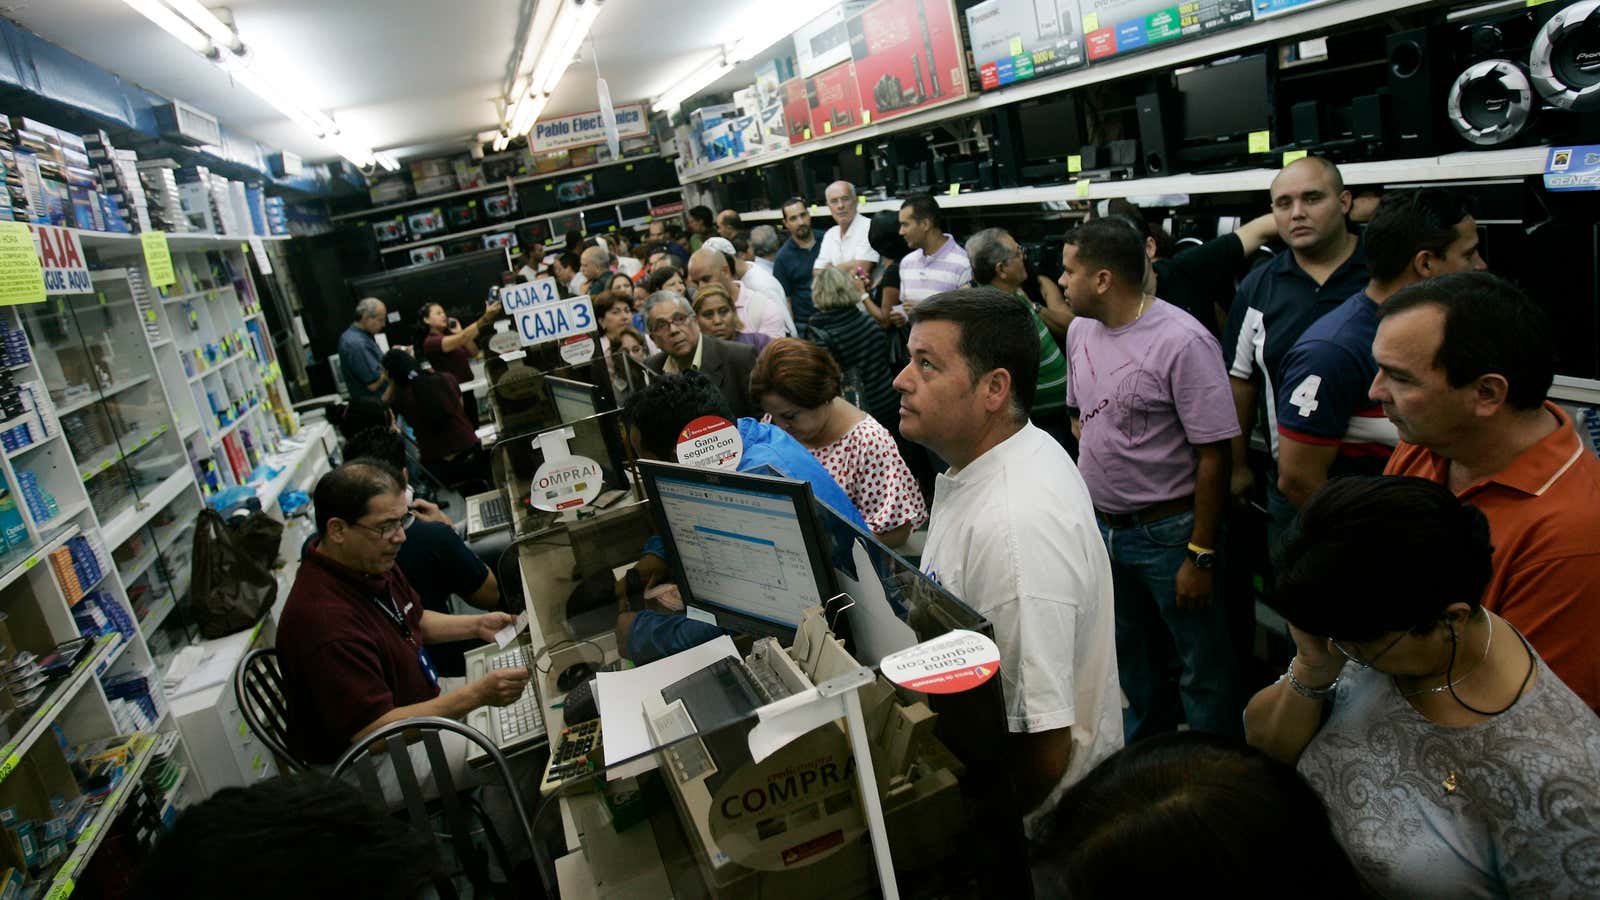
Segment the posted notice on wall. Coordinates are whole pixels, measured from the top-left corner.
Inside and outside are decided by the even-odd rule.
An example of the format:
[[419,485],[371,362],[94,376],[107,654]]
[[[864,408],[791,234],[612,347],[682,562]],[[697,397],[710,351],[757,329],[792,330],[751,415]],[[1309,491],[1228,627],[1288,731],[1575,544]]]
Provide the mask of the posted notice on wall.
[[37,224],[32,226],[43,275],[45,294],[53,295],[93,293],[92,280],[77,233],[67,228]]
[[27,224],[16,222],[0,222],[0,305],[10,305],[43,302],[46,296],[41,265],[35,248],[33,235]]

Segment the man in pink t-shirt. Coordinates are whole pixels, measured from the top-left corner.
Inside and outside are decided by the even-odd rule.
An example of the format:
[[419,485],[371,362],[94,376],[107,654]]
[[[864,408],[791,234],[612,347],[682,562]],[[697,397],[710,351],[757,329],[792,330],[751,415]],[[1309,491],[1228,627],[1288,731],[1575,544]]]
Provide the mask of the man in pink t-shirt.
[[1228,488],[1229,439],[1240,433],[1219,343],[1195,318],[1145,292],[1144,237],[1127,221],[1111,218],[1089,222],[1067,237],[1061,282],[1076,315],[1066,335],[1070,369],[1067,404],[1079,412],[1073,427],[1080,439],[1079,468],[1095,506],[1098,524],[1112,562],[1119,674],[1129,705],[1123,714],[1126,741],[1174,730],[1182,720],[1195,729],[1240,736],[1242,704],[1223,608],[1212,596],[1217,539]]

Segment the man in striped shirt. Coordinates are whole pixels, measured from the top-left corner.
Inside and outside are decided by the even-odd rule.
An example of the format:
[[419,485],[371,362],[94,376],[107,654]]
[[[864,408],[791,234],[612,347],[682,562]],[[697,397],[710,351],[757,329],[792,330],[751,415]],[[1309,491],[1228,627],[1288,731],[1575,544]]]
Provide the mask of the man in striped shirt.
[[974,280],[967,252],[950,234],[943,232],[941,211],[935,200],[927,194],[915,194],[906,199],[899,211],[899,231],[912,251],[899,262],[901,312],[894,316],[899,319],[920,301],[935,294],[968,286]]
[[1077,443],[1072,439],[1066,400],[1068,369],[1066,358],[1035,307],[1021,289],[1027,276],[1023,251],[1018,242],[1003,228],[989,228],[974,234],[967,243],[966,252],[977,284],[991,286],[1015,297],[1028,309],[1040,342],[1039,366],[1037,388],[1029,416],[1035,425],[1050,434],[1069,449],[1075,449]]

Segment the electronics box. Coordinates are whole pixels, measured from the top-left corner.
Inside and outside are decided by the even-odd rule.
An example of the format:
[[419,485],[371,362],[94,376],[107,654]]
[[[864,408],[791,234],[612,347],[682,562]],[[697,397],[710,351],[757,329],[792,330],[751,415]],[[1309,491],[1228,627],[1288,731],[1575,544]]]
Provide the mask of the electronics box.
[[403,240],[407,237],[407,230],[403,219],[397,217],[393,220],[374,222],[372,227],[376,240],[380,243],[391,243]]
[[862,109],[863,125],[964,98],[968,92],[959,29],[950,0],[881,0],[846,22]]
[[1219,29],[1250,22],[1253,14],[1251,0],[1220,0],[1197,4],[1193,12],[1180,12],[1181,7],[1169,4],[1164,0],[1094,0],[1094,11],[1084,11],[1083,22],[1088,60],[1092,62],[1186,38],[1197,37]]
[[859,127],[864,124],[862,114],[863,110],[854,63],[846,62],[806,80],[806,94],[812,137],[819,137]]
[[833,66],[852,59],[846,20],[871,4],[865,0],[846,0],[801,27],[793,36],[797,74],[802,78],[810,78]]
[[1012,83],[1050,75],[1082,66],[1086,62],[1078,0],[1035,0],[1030,5],[1006,0],[985,0],[965,12],[975,65],[979,74],[981,90],[990,90]]

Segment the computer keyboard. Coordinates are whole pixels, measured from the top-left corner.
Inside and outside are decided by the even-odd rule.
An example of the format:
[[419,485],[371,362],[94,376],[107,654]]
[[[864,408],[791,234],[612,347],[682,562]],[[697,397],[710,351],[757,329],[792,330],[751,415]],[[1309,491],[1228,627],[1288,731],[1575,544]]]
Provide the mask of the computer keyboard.
[[[490,708],[501,745],[531,733],[543,734],[545,729],[542,713],[531,679],[520,698],[510,705]],[[487,670],[530,667],[526,651],[522,645],[515,645],[487,658]]]
[[481,520],[484,528],[494,528],[507,524],[510,520],[509,509],[503,496],[497,496],[487,500],[480,505],[479,510]]

